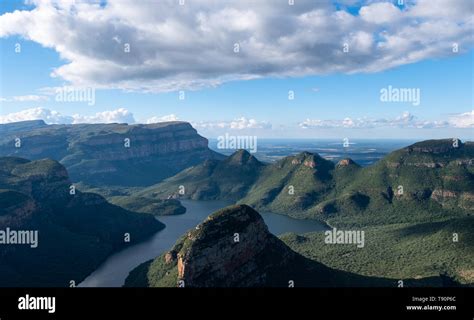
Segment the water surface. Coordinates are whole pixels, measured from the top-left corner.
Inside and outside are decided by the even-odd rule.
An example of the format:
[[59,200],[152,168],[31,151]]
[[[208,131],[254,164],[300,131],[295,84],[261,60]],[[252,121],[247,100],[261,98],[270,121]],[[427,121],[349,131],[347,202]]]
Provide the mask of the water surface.
[[[158,217],[158,219],[166,225],[166,228],[158,232],[148,240],[136,245],[131,246],[110,256],[105,262],[79,285],[81,287],[118,287],[123,285],[128,274],[132,270],[140,264],[156,257],[162,253],[170,249],[181,236],[204,220],[211,213],[230,204],[229,202],[221,201],[199,201],[183,200],[182,203],[187,209],[186,213],[182,215]],[[326,229],[326,226],[319,222],[312,220],[298,220],[285,216],[267,212],[261,214],[270,230],[273,234],[278,235],[288,232],[294,232],[299,234],[314,231],[321,231]]]

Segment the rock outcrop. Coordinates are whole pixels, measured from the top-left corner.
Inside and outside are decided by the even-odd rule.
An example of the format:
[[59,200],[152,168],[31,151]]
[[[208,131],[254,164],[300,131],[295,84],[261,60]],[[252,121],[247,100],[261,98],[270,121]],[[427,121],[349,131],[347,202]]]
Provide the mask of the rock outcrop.
[[[295,258],[295,253],[290,250],[278,239],[269,233],[268,229],[260,215],[248,206],[235,206],[219,212],[211,216],[194,230],[187,234],[184,241],[176,246],[172,251],[171,256],[177,256],[178,280],[182,280],[189,286],[207,287],[212,286],[252,286],[264,284],[272,275],[273,269],[287,265]],[[211,256],[213,261],[208,261]]]
[[278,287],[305,286],[373,286],[393,285],[393,281],[386,279],[365,277],[332,269],[314,261],[308,259],[293,251],[280,240],[269,232],[260,214],[248,206],[244,205],[236,205],[218,211],[210,216],[202,223],[182,237],[172,249],[154,260],[141,265],[130,274],[126,282],[126,286],[138,286],[143,285],[154,286],[205,287],[263,287],[267,286]]
[[49,158],[59,161],[66,166],[73,181],[80,181],[94,185],[151,185],[177,173],[184,169],[202,162],[208,159],[223,159],[224,157],[210,150],[207,139],[197,134],[196,130],[187,122],[169,122],[163,123],[130,125],[126,124],[87,124],[65,125],[47,125],[42,122],[30,121],[18,123],[0,125],[0,131],[3,135],[0,139],[0,156],[17,156],[33,160],[45,158]]
[[356,164],[352,159],[348,158],[344,159],[343,159],[338,162],[336,166],[337,168],[342,167],[346,167],[352,165],[356,165]]

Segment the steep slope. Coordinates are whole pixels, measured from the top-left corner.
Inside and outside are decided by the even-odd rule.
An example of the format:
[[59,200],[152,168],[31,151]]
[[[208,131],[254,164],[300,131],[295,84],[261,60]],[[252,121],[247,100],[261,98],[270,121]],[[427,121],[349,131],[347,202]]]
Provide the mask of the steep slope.
[[[110,254],[126,245],[136,243],[150,236],[165,226],[150,215],[131,212],[108,203],[103,197],[91,193],[71,192],[71,184],[66,169],[56,161],[46,159],[35,161],[11,157],[0,158],[0,231],[8,235],[8,230],[17,232],[29,231],[38,232],[37,245],[5,243],[5,238],[0,246],[0,286],[69,286],[71,280],[78,284]],[[127,233],[131,241],[127,242]]]
[[13,156],[22,157],[33,160],[45,158],[49,158],[59,161],[67,168],[72,180],[76,182],[81,181],[91,185],[105,185],[144,186],[153,184],[177,173],[184,169],[202,162],[208,159],[223,159],[224,157],[208,149],[208,140],[197,134],[195,129],[188,123],[182,122],[173,122],[129,125],[125,124],[86,124],[64,125],[47,125],[43,122],[33,121],[26,121],[19,123],[0,125],[0,156]]
[[[163,286],[208,287],[287,287],[293,285],[297,287],[340,287],[363,286],[395,286],[397,281],[389,279],[366,277],[329,268],[315,261],[307,259],[288,248],[281,240],[271,234],[259,213],[244,204],[225,208],[211,215],[202,223],[182,237],[170,251],[152,260],[141,265],[131,272],[125,283],[126,286],[144,286],[159,287]],[[423,285],[428,279],[414,281],[407,280],[406,285]]]
[[156,216],[163,216],[184,214],[186,212],[186,208],[177,200],[173,199],[167,199],[163,200],[154,198],[148,198],[137,196],[113,196],[106,199],[111,203],[131,211],[152,214]]
[[264,165],[248,152],[244,150],[239,150],[229,157],[221,161],[215,160],[210,160],[194,167],[189,168],[157,185],[149,187],[138,195],[155,198],[155,197],[164,198],[174,197],[187,198],[198,200],[206,200],[221,199],[236,200],[242,198],[248,191],[250,186],[254,184]]
[[[315,232],[302,235],[288,234],[281,236],[282,240],[292,249],[308,258],[316,260],[330,267],[369,276],[380,276],[398,279],[435,277],[443,273],[459,283],[474,286],[474,225],[474,216],[467,216],[439,221],[413,224],[392,224],[364,227],[366,243],[362,250],[352,245],[345,245],[327,246],[324,241],[325,233]],[[432,285],[437,285],[436,280]]]
[[352,175],[351,180],[346,180],[344,184],[338,183],[338,193],[333,193],[323,202],[318,205],[318,211],[313,214],[327,219],[334,219],[340,222],[349,220],[363,225],[370,224],[379,224],[406,222],[425,222],[440,218],[463,216],[474,210],[474,146],[471,142],[454,144],[452,139],[423,141],[393,152],[372,166],[360,169]]
[[[414,222],[424,222],[446,217],[463,216],[474,210],[474,143],[448,139],[424,141],[393,152],[372,166],[362,168],[350,159],[344,159],[335,164],[317,155],[306,152],[284,158],[273,164],[263,165],[254,161],[250,164],[246,162],[241,163],[231,160],[239,157],[239,151],[225,161],[210,161],[182,172],[164,182],[146,189],[142,194],[151,197],[180,197],[196,199],[228,199],[249,205],[259,210],[266,210],[289,215],[300,218],[312,218],[349,225],[361,225]],[[179,188],[184,188],[184,194],[179,193]]]
[[11,123],[4,124],[0,125],[0,132],[2,135],[6,134],[10,134],[18,132],[23,132],[43,127],[45,127],[48,125],[42,120],[32,120],[30,121],[23,121]]
[[290,156],[283,159],[274,164],[266,166],[246,196],[238,202],[251,205],[257,209],[262,209],[277,212],[305,211],[309,209],[318,202],[334,187],[333,175],[334,165],[331,161],[326,160],[316,154],[312,154],[307,152],[303,152],[295,156]]

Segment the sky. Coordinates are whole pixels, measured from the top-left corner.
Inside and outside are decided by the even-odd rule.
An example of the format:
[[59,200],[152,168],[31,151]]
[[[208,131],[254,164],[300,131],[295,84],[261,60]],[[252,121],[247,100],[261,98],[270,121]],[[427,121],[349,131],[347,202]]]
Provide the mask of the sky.
[[103,1],[59,0],[2,0],[0,4],[0,42],[1,46],[0,123],[37,119],[42,119],[49,123],[96,123],[111,122],[148,123],[177,120],[190,122],[203,136],[213,138],[227,133],[231,135],[255,135],[261,138],[371,138],[416,139],[457,137],[474,141],[473,45],[474,3],[469,0],[340,1],[300,0],[261,1],[147,0],[139,2],[128,0]]

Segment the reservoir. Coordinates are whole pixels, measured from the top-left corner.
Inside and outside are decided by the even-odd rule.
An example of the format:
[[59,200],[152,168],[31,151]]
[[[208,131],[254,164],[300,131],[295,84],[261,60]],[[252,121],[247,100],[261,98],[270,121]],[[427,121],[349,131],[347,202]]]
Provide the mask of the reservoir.
[[[228,205],[230,202],[220,201],[203,201],[181,200],[182,204],[187,210],[185,214],[172,216],[162,216],[157,218],[166,225],[166,228],[158,232],[149,239],[136,245],[131,246],[112,255],[96,270],[85,279],[79,286],[82,287],[121,287],[124,283],[130,271],[142,263],[154,258],[171,248],[179,238],[189,230],[193,228],[200,223],[208,216],[212,213]],[[276,235],[280,235],[284,233],[291,232],[299,234],[316,231],[323,231],[329,228],[322,223],[314,220],[304,220],[294,219],[287,216],[267,212],[261,214],[270,231]]]

